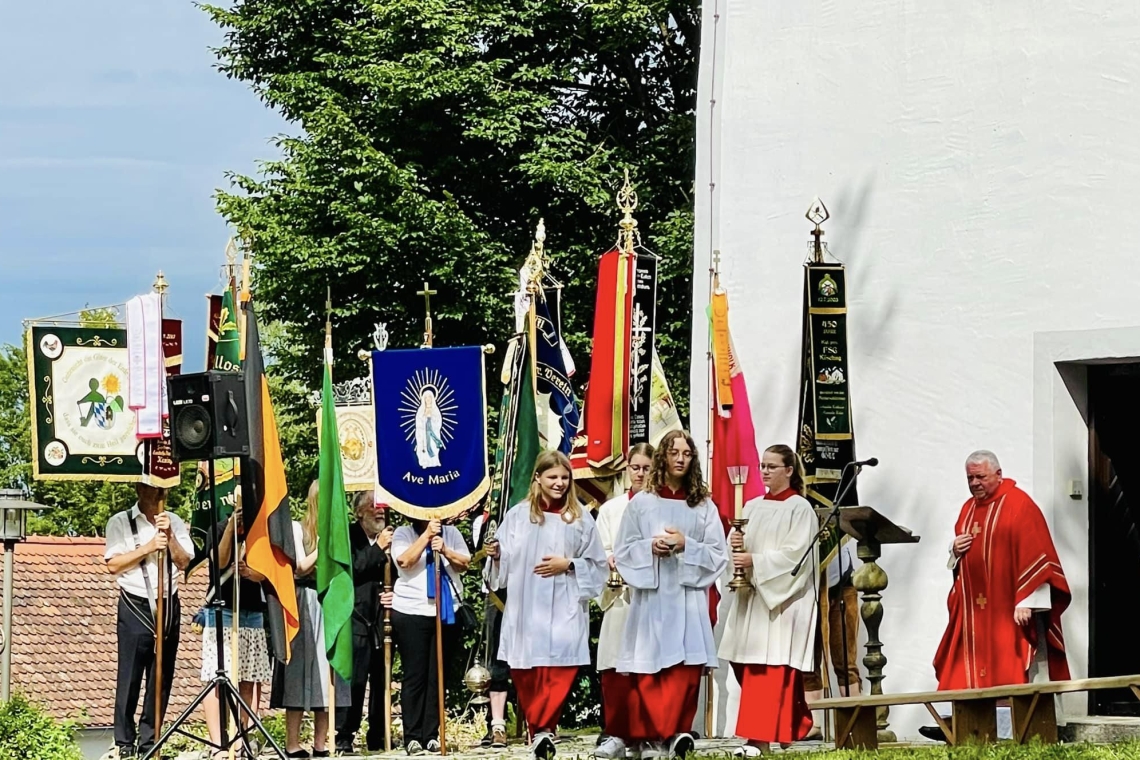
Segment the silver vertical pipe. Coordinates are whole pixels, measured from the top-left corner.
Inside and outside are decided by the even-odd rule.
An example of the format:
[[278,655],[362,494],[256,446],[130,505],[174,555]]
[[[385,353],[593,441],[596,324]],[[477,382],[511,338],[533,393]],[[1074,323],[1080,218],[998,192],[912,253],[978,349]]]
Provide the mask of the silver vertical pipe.
[[12,542],[4,541],[3,626],[3,647],[2,670],[0,674],[0,701],[7,702],[10,698],[12,631],[13,564],[14,546]]

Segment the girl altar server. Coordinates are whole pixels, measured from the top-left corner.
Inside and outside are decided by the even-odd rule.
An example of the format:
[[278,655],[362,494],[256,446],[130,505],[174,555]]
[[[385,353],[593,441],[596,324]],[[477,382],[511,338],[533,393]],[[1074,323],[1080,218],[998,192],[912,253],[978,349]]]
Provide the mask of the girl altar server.
[[734,566],[745,569],[751,586],[733,594],[719,651],[720,658],[730,662],[741,689],[736,734],[747,741],[735,754],[755,758],[768,751],[772,741],[786,746],[806,737],[814,724],[804,694],[804,674],[812,672],[818,602],[819,561],[815,550],[796,576],[791,572],[813,544],[819,521],[809,502],[800,494],[803,488],[796,454],[786,445],[770,446],[762,456],[761,468],[768,491],[763,498],[751,500],[744,508],[743,517],[748,520],[743,534],[733,531],[729,542],[736,551],[732,556]]
[[702,672],[719,665],[709,611],[708,591],[728,566],[728,551],[720,516],[703,479],[693,438],[682,431],[671,431],[664,436],[655,453],[646,485],[630,502],[623,516],[615,549],[616,567],[631,590],[629,614],[618,655],[617,670],[632,677],[630,709],[622,738],[635,754],[682,757],[694,749],[694,739],[690,732],[696,712]]
[[568,458],[559,451],[547,451],[538,456],[528,499],[510,508],[486,553],[493,559],[484,566],[488,584],[493,590],[508,589],[501,632],[499,659],[508,663],[532,741],[531,750],[535,757],[548,758],[555,754],[554,732],[581,665],[589,665],[589,603],[602,589],[608,575],[606,557],[594,520],[578,501]]

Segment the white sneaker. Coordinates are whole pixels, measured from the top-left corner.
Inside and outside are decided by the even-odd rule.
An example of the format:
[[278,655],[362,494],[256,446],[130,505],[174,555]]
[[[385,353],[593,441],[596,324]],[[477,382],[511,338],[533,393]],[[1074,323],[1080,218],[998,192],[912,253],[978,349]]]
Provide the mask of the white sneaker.
[[626,747],[623,741],[617,737],[609,736],[593,752],[594,757],[606,760],[616,760],[620,758],[626,757]]
[[556,748],[553,739],[553,735],[547,732],[535,735],[530,749],[533,756],[541,760],[548,760],[556,755]]
[[669,744],[669,757],[674,758],[683,758],[695,751],[695,741],[691,735],[687,733],[682,733],[673,737]]

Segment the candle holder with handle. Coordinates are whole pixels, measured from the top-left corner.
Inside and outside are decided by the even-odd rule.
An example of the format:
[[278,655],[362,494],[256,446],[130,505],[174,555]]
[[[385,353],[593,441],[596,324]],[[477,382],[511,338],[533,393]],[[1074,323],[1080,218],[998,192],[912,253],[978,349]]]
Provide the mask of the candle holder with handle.
[[[735,517],[730,524],[739,534],[743,535],[744,528],[749,521],[742,516],[743,508],[743,495],[744,487],[748,477],[748,468],[744,466],[729,466],[727,468],[730,480],[734,487]],[[750,584],[743,568],[738,567],[734,569],[732,580],[727,585],[733,592],[749,588]],[[733,550],[741,554],[745,549]]]

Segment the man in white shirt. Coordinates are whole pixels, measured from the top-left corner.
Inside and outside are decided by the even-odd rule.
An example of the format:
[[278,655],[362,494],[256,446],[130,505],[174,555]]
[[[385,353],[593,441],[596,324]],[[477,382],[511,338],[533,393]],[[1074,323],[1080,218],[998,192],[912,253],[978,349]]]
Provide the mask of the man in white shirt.
[[[186,568],[194,553],[194,547],[185,523],[177,515],[164,511],[167,490],[138,482],[135,489],[139,500],[129,510],[112,515],[107,525],[105,559],[109,570],[115,577],[120,593],[117,617],[118,661],[114,722],[115,743],[121,759],[145,753],[153,746],[155,739],[155,611],[157,604],[158,552],[163,551],[166,564],[164,596],[162,711],[166,710],[173,678],[179,640],[181,610],[177,593],[178,575]],[[142,679],[145,674],[147,683],[142,712],[137,729],[134,720]]]

